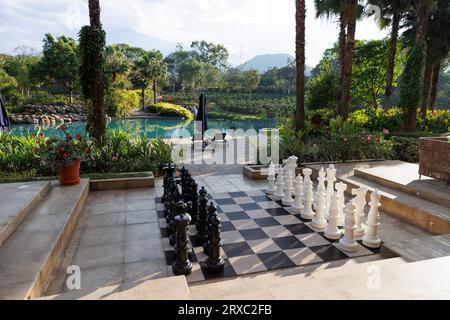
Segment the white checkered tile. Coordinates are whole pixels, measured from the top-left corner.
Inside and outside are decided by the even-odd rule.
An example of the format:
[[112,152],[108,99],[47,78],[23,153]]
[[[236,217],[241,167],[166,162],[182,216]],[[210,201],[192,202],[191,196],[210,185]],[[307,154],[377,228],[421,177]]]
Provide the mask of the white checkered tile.
[[283,207],[277,203],[273,201],[265,201],[263,202],[258,202],[258,204],[261,208],[266,209],[271,209]]
[[271,217],[271,215],[264,210],[262,209],[258,209],[256,210],[252,210],[246,211],[247,215],[251,218],[254,219],[258,218],[262,218]]
[[235,212],[244,211],[240,205],[236,204],[231,204],[229,205],[224,205],[220,206],[223,212],[227,212],[227,213],[231,212]]
[[259,228],[258,224],[253,220],[233,220],[231,222],[237,230],[253,229],[258,228]]
[[305,234],[300,234],[295,236],[305,245],[305,246],[310,247],[330,244],[330,242],[319,234],[315,233],[309,233]]
[[290,231],[288,230],[283,226],[273,226],[269,227],[265,227],[261,228],[270,238],[276,238],[290,236],[292,235]]
[[240,197],[238,198],[234,198],[234,201],[238,204],[244,204],[253,203],[255,202],[252,198],[248,197]]

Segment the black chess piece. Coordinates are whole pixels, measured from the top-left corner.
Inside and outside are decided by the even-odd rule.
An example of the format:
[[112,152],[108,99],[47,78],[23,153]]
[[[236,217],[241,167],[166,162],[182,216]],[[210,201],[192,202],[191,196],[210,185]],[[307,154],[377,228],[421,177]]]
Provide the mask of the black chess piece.
[[182,195],[184,196],[187,190],[186,189],[187,176],[188,170],[183,166],[180,170],[181,185],[182,191]]
[[207,192],[203,186],[199,192],[200,197],[199,200],[198,216],[198,220],[196,224],[197,233],[196,236],[196,240],[199,245],[203,245],[208,239],[207,226],[207,203],[208,201],[207,196]]
[[174,177],[175,166],[171,163],[166,163],[168,164],[163,165],[162,169],[164,174],[163,183],[163,195],[161,200],[163,204],[166,201],[167,193],[169,189],[168,179]]
[[198,221],[198,207],[199,201],[198,186],[193,179],[190,179],[190,183],[186,184],[189,186],[189,193],[186,200],[191,203],[191,208],[190,206],[189,215],[190,213],[192,219],[191,224],[196,224]]
[[[189,275],[192,271],[192,263],[189,259],[189,243],[187,233],[187,227],[191,219],[189,215],[185,213],[180,214],[175,217],[176,233],[176,242],[175,247],[176,259],[172,266],[173,273],[176,275]],[[177,204],[177,208],[179,207]],[[183,205],[180,206],[183,207]]]
[[[187,205],[180,200],[174,205],[173,221],[173,225],[175,229],[175,233],[174,231],[169,237],[170,244],[174,246],[176,243],[177,239],[176,230],[177,232],[176,225],[176,220],[177,216],[185,214],[189,215],[186,212]],[[186,237],[188,256],[192,258],[192,254],[193,250],[189,240],[189,232],[190,231],[186,230]]]
[[206,261],[207,270],[214,272],[223,272],[225,263],[223,258],[221,257],[220,250],[222,244],[221,239],[221,221],[216,212],[215,211],[211,217],[211,224],[210,247],[210,252],[209,256]]
[[207,216],[207,225],[208,241],[203,244],[204,253],[207,255],[210,255],[211,240],[212,228],[211,222],[211,218],[217,214],[217,207],[212,203],[214,202],[210,202],[209,206],[207,208],[208,215]]

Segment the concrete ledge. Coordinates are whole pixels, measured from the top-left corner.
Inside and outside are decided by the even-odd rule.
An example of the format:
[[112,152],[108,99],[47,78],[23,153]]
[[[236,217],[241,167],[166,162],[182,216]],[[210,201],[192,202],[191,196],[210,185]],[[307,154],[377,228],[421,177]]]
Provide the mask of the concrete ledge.
[[[267,179],[267,175],[263,174],[262,171],[264,169],[268,169],[269,165],[245,165],[247,166],[243,166],[243,175],[251,179],[256,180],[263,180]],[[296,168],[296,174],[300,174],[302,169],[303,169],[303,166]]]
[[133,177],[121,178],[98,180],[90,180],[90,189],[98,191],[99,190],[108,190],[121,189],[144,188],[151,188],[155,186],[155,178],[153,172],[148,172],[148,177]]

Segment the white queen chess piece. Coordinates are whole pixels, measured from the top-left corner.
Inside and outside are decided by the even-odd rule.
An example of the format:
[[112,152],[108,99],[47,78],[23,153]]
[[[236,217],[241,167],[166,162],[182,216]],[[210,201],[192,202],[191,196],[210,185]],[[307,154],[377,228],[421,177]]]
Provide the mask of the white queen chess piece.
[[337,222],[338,216],[338,212],[337,208],[338,204],[338,197],[337,195],[334,191],[333,193],[330,200],[329,213],[329,218],[328,225],[326,229],[324,234],[326,238],[333,240],[337,240],[340,239],[341,235],[340,231],[338,229]]
[[324,230],[327,226],[327,222],[325,218],[325,189],[323,185],[319,184],[318,186],[317,193],[317,200],[316,213],[313,219],[312,224],[313,227],[321,231],[325,231]]
[[274,198],[278,200],[281,200],[284,196],[284,177],[283,168],[280,166],[277,171],[278,171],[278,173],[276,181],[276,191],[274,195]]
[[310,177],[312,173],[312,169],[306,168],[302,170],[304,177],[304,189],[305,203],[305,207],[301,214],[302,218],[310,220],[313,219],[315,213],[314,212],[312,208],[313,194],[313,184]]
[[293,202],[292,193],[293,189],[292,188],[292,183],[293,177],[291,172],[288,167],[286,171],[286,187],[285,194],[282,200],[282,205],[285,206],[291,206]]
[[291,209],[292,211],[297,213],[301,213],[304,207],[303,204],[303,179],[301,175],[302,174],[299,174],[296,179],[296,185],[295,200],[294,204]]
[[356,242],[354,232],[356,228],[355,221],[355,204],[351,201],[346,204],[345,210],[345,217],[344,228],[345,230],[343,238],[339,242],[339,247],[343,250],[349,252],[354,252],[358,250],[358,243]]
[[352,195],[354,195],[355,196],[353,200],[354,203],[356,208],[355,217],[356,228],[355,233],[355,237],[360,238],[365,235],[365,230],[362,224],[362,220],[364,216],[364,210],[366,203],[366,195],[368,191],[368,189],[364,187],[360,187],[360,188],[352,190]]
[[346,189],[347,191],[347,184],[340,182],[335,185],[335,187],[338,197],[338,218],[337,222],[339,227],[344,225],[344,215],[345,197],[344,193]]
[[326,218],[328,218],[329,208],[332,194],[334,193],[334,185],[336,180],[336,174],[337,170],[335,168],[333,164],[330,164],[326,171],[326,200],[325,204],[326,208]]
[[271,195],[275,193],[276,189],[276,183],[275,185],[276,177],[275,178],[276,174],[275,166],[271,161],[271,163],[268,169],[268,179],[267,177],[268,183],[268,188],[265,193]]
[[380,223],[379,207],[381,206],[380,201],[380,196],[379,191],[375,189],[371,194],[370,209],[368,214],[367,223],[366,233],[362,240],[363,244],[368,247],[373,248],[379,248],[381,245],[381,240],[378,234],[378,230]]

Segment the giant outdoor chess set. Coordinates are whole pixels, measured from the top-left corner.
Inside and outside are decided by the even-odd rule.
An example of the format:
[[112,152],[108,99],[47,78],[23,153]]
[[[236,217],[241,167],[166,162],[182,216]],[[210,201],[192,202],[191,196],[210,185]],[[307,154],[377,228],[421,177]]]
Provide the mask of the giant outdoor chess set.
[[303,169],[303,174],[293,179],[297,161],[296,157],[290,157],[283,166],[270,166],[268,173],[268,190],[258,190],[209,194],[202,186],[200,190],[188,171],[182,168],[177,176],[175,166],[169,164],[164,169],[164,196],[156,200],[162,237],[168,268],[176,275],[188,275],[187,280],[192,282],[264,271],[378,254],[381,242],[378,236],[380,197],[377,191],[372,192],[366,224],[362,224],[365,212],[367,188],[360,188],[352,191],[354,198],[345,205],[344,191],[348,187],[342,183],[335,184],[336,171],[332,165],[326,170],[320,169],[317,186],[315,192],[310,177],[312,173],[311,169]]

